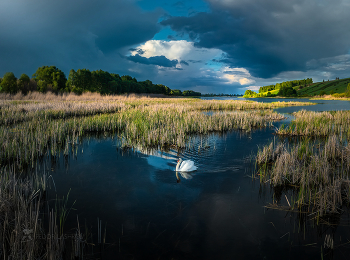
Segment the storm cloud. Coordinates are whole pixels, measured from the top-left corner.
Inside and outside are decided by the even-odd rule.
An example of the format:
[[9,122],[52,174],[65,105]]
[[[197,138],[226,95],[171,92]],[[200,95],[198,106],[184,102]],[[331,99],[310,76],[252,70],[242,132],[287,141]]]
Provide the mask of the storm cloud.
[[113,0],[100,1],[94,0],[80,0],[72,1],[66,0],[54,1],[34,0],[28,1],[24,0],[12,1],[0,1],[0,33],[1,37],[0,46],[0,58],[6,62],[0,62],[0,71],[13,71],[19,73],[36,70],[37,67],[44,65],[55,65],[66,71],[76,67],[92,67],[98,69],[102,67],[117,68],[126,67],[119,63],[123,61],[118,54],[126,54],[128,49],[133,46],[151,39],[160,29],[158,19],[163,13],[159,10],[144,13],[133,1]]
[[170,60],[168,59],[164,56],[154,56],[149,58],[143,57],[138,54],[135,54],[137,55],[127,57],[128,60],[139,63],[150,65],[156,65],[164,67],[177,67],[175,66],[179,63],[178,62],[177,60]]
[[171,17],[160,23],[179,33],[186,33],[197,47],[214,48],[220,49],[227,53],[226,64],[232,67],[245,67],[254,77],[268,78],[285,71],[305,71],[307,67],[307,62],[313,59],[320,59],[348,54],[350,47],[350,33],[348,26],[350,19],[348,13],[350,5],[348,1],[342,0],[331,1],[327,0],[293,0],[289,1],[271,0],[262,1],[258,0],[209,0],[212,13],[199,13],[189,17]]

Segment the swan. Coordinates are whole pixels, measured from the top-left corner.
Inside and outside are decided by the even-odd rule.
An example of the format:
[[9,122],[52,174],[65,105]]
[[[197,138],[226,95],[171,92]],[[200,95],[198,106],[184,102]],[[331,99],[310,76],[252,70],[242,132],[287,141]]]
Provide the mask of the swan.
[[183,172],[188,172],[197,170],[197,168],[194,164],[194,162],[190,160],[187,160],[183,161],[180,157],[178,161],[177,160],[176,171]]

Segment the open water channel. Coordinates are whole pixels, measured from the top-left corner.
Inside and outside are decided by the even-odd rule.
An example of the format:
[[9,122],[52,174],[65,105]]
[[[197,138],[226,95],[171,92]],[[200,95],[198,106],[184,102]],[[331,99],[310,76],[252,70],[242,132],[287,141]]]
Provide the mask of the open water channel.
[[[77,154],[68,158],[61,157],[55,162],[47,163],[44,167],[53,177],[58,197],[66,196],[69,192],[68,206],[73,205],[65,224],[65,232],[72,232],[77,225],[77,215],[81,227],[86,227],[94,242],[94,250],[86,257],[105,259],[350,259],[350,216],[347,209],[333,225],[319,225],[294,213],[269,209],[264,207],[273,201],[272,192],[268,186],[261,186],[258,180],[251,179],[254,167],[251,158],[257,153],[258,149],[277,137],[273,135],[274,130],[269,128],[245,133],[237,131],[193,137],[191,149],[180,151],[172,150],[162,151],[121,150],[117,137],[95,137],[85,138],[77,150]],[[350,109],[350,101],[313,101],[321,104],[302,107],[303,109],[320,111]],[[178,157],[193,160],[198,168],[196,172],[176,175],[175,168]],[[97,228],[98,219],[102,225],[102,234],[103,246],[97,246],[98,233]],[[301,109],[301,107],[279,108],[280,113],[289,113]],[[253,99],[260,102],[271,102],[277,99]],[[333,246],[326,243],[331,239]],[[275,122],[277,127],[282,122]]]

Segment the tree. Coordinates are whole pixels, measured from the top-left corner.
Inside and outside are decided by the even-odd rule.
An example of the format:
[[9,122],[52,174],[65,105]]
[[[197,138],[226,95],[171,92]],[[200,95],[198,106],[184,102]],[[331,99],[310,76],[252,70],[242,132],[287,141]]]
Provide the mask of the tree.
[[36,72],[32,75],[33,79],[37,82],[38,86],[38,91],[42,92],[46,92],[49,88],[55,92],[63,91],[66,85],[67,80],[64,73],[60,70],[54,66],[43,66],[38,68]]
[[244,97],[248,98],[251,97],[257,97],[257,93],[251,90],[246,90],[243,96]]
[[348,83],[347,88],[347,89],[350,94],[350,83]]
[[297,92],[296,91],[293,87],[287,86],[284,87],[282,86],[279,91],[277,95],[280,96],[288,97],[297,96]]
[[181,90],[171,90],[170,95],[179,96],[183,95],[182,94]]
[[71,69],[67,80],[66,82],[66,86],[65,91],[70,92],[71,92],[73,88],[75,85],[75,73],[76,73],[74,69]]
[[30,79],[28,75],[24,74],[22,74],[18,80],[17,85],[19,90],[21,90],[23,94],[26,94],[29,90]]
[[18,91],[17,83],[17,79],[12,72],[6,72],[1,82],[1,91],[4,92],[14,94]]

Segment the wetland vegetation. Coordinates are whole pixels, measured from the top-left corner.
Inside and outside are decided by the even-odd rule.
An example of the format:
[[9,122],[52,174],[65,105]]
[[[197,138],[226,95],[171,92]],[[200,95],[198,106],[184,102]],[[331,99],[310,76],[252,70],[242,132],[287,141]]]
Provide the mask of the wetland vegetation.
[[[289,124],[275,127],[273,123],[286,117],[272,109],[290,106],[313,105],[307,102],[274,102],[268,103],[240,100],[204,100],[189,98],[152,98],[140,95],[102,96],[96,93],[72,94],[29,93],[16,95],[2,94],[0,103],[1,185],[1,203],[0,207],[1,229],[0,239],[5,248],[1,251],[2,257],[10,257],[14,259],[33,258],[58,259],[69,250],[68,257],[79,257],[87,243],[91,246],[94,242],[92,238],[88,242],[88,235],[82,235],[77,220],[77,227],[68,240],[64,236],[64,225],[69,209],[66,204],[68,196],[64,199],[56,199],[56,207],[51,207],[46,203],[47,185],[54,185],[52,177],[37,170],[38,160],[46,157],[55,159],[61,156],[68,157],[76,152],[83,139],[92,134],[100,134],[118,139],[120,148],[125,150],[135,147],[140,150],[152,148],[163,151],[171,148],[175,150],[192,149],[191,138],[196,135],[208,135],[212,133],[223,133],[233,130],[248,134],[258,129],[275,128],[276,140],[262,147],[254,157],[256,161],[254,179],[258,179],[262,187],[271,187],[273,191],[273,200],[267,207],[306,214],[308,219],[314,220],[316,224],[327,224],[327,217],[342,214],[349,204],[350,198],[350,148],[348,144],[350,115],[349,111],[339,111],[317,112],[301,110],[293,114],[294,118]],[[29,169],[37,174],[24,174]],[[98,242],[102,242],[100,233]]]
[[[213,100],[152,98],[137,96],[103,96],[87,93],[80,96],[69,94],[62,95],[31,93],[26,96],[19,94],[15,96],[3,94],[0,104],[0,136],[1,152],[0,156],[1,172],[1,206],[0,210],[1,230],[0,239],[3,245],[1,252],[2,257],[16,259],[31,259],[40,258],[55,259],[60,258],[67,247],[64,242],[63,225],[68,212],[64,200],[54,208],[47,208],[45,200],[46,190],[50,178],[47,174],[25,175],[25,169],[37,167],[37,160],[46,156],[54,158],[62,154],[68,156],[78,145],[83,137],[90,133],[101,133],[106,135],[117,136],[121,139],[123,147],[155,147],[159,149],[167,147],[185,148],[191,135],[238,130],[249,132],[256,128],[263,128],[272,126],[271,122],[285,117],[271,110],[278,107],[302,105],[297,102],[260,103],[249,101],[217,101]],[[83,240],[78,228],[72,240],[72,256],[80,256]]]

